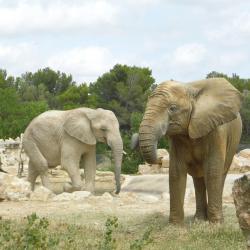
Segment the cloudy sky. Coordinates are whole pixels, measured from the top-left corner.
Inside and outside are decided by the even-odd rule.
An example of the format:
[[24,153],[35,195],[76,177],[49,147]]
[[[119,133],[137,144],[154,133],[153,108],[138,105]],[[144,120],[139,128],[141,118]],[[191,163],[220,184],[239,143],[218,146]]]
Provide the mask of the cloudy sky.
[[145,66],[150,68],[157,82],[169,79],[184,81],[194,80],[204,78],[210,71],[214,70],[228,74],[236,73],[245,78],[250,78],[250,1],[242,0],[112,0],[0,0],[0,67],[7,70],[9,74],[17,76],[27,71],[35,71],[46,66],[71,74],[77,82],[86,82],[95,81],[99,76],[113,67],[117,63],[140,66]]

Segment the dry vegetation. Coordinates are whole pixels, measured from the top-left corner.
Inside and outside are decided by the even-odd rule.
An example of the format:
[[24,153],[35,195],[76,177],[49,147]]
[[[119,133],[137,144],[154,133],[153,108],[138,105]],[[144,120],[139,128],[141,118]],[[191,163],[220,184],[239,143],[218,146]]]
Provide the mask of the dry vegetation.
[[185,227],[177,227],[169,225],[167,216],[161,213],[157,213],[131,216],[122,215],[117,217],[113,217],[100,212],[96,213],[91,213],[87,216],[79,213],[69,215],[65,217],[51,217],[45,218],[34,215],[25,218],[12,220],[0,219],[0,249],[104,249],[151,249],[183,249],[181,250],[190,249],[194,250],[207,249],[225,249],[230,250],[245,249],[244,240],[238,225],[233,206],[224,208],[225,220],[224,225],[210,225],[205,222],[194,223],[191,216],[186,218]]

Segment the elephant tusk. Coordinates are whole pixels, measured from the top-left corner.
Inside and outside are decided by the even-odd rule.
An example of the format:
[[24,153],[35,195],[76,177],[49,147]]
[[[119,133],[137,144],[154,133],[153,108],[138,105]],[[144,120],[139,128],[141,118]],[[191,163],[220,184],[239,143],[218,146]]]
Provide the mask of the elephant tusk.
[[123,150],[123,154],[126,155],[128,154]]

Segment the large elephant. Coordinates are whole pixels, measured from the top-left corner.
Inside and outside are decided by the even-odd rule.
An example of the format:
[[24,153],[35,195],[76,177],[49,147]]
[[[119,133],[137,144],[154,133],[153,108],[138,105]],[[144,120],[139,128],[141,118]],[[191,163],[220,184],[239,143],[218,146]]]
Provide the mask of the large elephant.
[[170,190],[170,222],[175,223],[183,223],[184,217],[184,212],[183,208],[187,173],[191,175],[194,183],[196,200],[196,210],[195,217],[199,219],[207,219],[211,222],[219,222],[223,221],[222,207],[222,195],[225,178],[240,140],[242,128],[241,118],[239,112],[242,96],[228,81],[222,78],[212,78],[183,84],[173,81],[168,81],[161,84],[156,88],[148,100],[144,116],[139,129],[139,146],[145,160],[149,163],[155,163],[159,161],[156,151],[159,138],[165,135],[169,137],[170,148],[169,186]]
[[94,184],[96,168],[96,142],[98,141],[107,143],[111,147],[115,165],[116,194],[120,192],[120,177],[123,149],[123,144],[119,129],[119,124],[117,119],[113,112],[102,109],[78,108],[66,111],[60,111],[54,110],[45,112],[33,119],[24,132],[23,141],[23,146],[25,151],[29,157],[28,177],[33,189],[37,176],[40,175],[43,185],[48,188],[52,189],[48,176],[48,168],[55,167],[61,164],[62,168],[66,170],[72,182],[72,185],[65,185],[63,190],[70,192],[83,189],[80,174],[79,164],[84,169],[85,183],[85,189],[91,192],[94,192]]

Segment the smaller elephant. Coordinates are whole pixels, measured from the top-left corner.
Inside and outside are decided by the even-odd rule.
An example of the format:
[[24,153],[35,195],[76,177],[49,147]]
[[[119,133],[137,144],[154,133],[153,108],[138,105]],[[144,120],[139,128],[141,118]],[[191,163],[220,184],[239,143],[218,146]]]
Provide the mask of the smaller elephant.
[[82,184],[79,167],[84,168],[85,188],[87,191],[94,192],[94,187],[96,167],[96,145],[97,141],[107,143],[111,148],[114,159],[115,165],[116,194],[120,192],[120,176],[123,151],[123,144],[119,129],[119,124],[117,119],[112,111],[102,109],[79,108],[66,111],[60,111],[54,110],[45,112],[34,118],[24,132],[23,141],[23,147],[29,158],[28,173],[28,180],[31,185],[33,191],[36,179],[40,175],[43,185],[48,188],[52,189],[48,176],[48,169],[61,165],[64,170],[66,170],[72,182],[72,185],[65,184],[64,191],[71,192],[82,189]]

